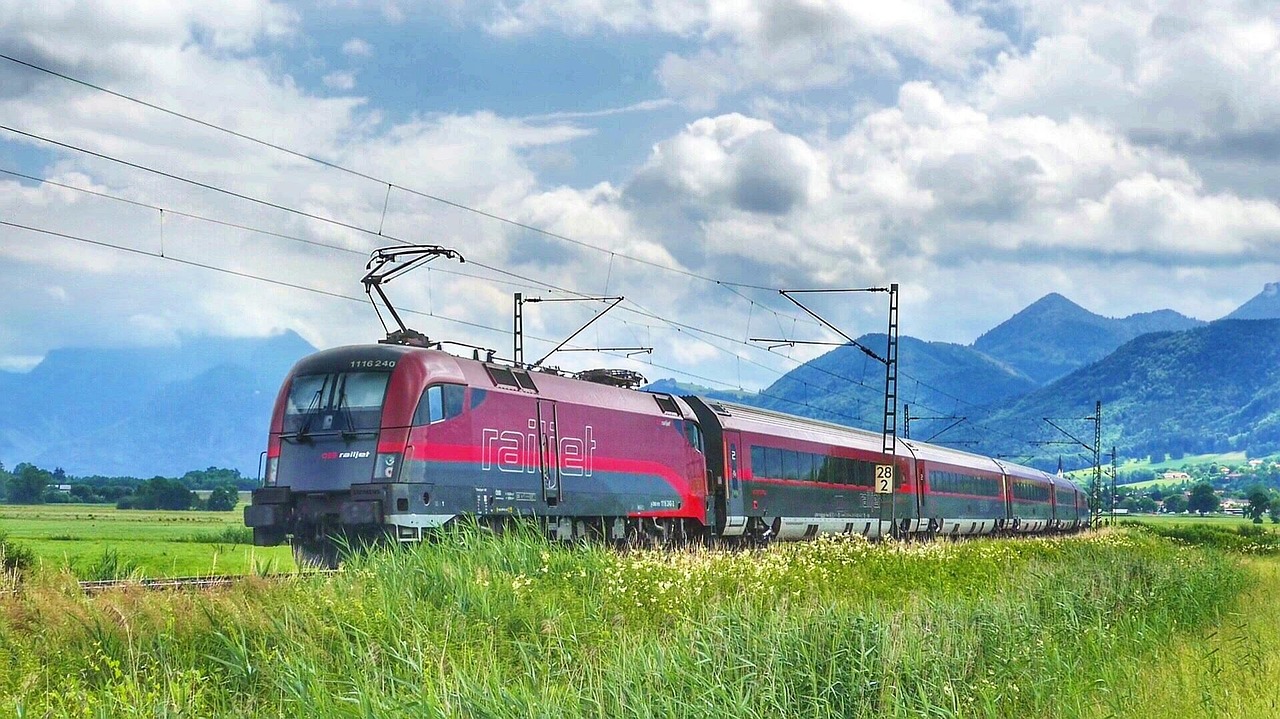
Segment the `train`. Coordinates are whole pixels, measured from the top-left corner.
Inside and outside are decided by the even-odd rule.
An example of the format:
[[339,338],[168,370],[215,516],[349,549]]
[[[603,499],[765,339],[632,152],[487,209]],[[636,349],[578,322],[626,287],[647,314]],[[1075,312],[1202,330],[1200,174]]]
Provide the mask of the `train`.
[[417,542],[461,520],[499,529],[516,520],[532,521],[552,539],[591,539],[634,545],[718,542],[756,545],[833,534],[913,538],[1073,532],[1088,526],[1087,496],[1067,478],[997,459],[904,438],[887,443],[882,434],[694,395],[681,396],[629,387],[609,371],[573,376],[428,348],[394,344],[367,344],[323,350],[300,359],[285,378],[274,405],[260,482],[243,514],[256,546],[290,543],[300,563],[335,567],[345,546],[372,541]]

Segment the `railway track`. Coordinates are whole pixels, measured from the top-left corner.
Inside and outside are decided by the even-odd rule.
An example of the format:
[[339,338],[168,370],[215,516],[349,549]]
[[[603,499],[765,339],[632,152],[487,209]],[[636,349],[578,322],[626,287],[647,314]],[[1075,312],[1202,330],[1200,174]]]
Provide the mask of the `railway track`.
[[215,575],[184,577],[150,578],[136,578],[84,581],[78,583],[82,591],[89,595],[115,589],[135,587],[151,591],[173,591],[192,590],[201,591],[214,588],[231,586],[241,581],[254,577],[270,580],[288,579],[315,574],[328,574],[337,570],[319,570],[300,574],[296,573],[282,573],[262,575]]

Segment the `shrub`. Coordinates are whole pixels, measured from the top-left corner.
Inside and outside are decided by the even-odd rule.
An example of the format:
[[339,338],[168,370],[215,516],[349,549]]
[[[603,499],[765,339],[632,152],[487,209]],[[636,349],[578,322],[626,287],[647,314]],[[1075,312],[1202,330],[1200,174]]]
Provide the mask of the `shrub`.
[[6,534],[0,532],[0,565],[6,573],[22,573],[28,571],[35,563],[35,556],[33,550],[26,546],[9,540]]

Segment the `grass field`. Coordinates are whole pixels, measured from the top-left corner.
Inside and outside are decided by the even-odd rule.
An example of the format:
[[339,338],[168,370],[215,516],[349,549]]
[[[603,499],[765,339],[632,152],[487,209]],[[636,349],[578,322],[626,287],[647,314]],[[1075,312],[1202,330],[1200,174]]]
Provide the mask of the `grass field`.
[[1177,459],[1163,459],[1159,461],[1141,460],[1129,460],[1123,463],[1119,468],[1121,472],[1142,469],[1148,469],[1156,471],[1175,469],[1190,465],[1214,464],[1241,465],[1251,459],[1244,451],[1196,455],[1186,455]]
[[258,570],[288,571],[295,567],[288,547],[254,548],[239,510],[226,512],[119,510],[110,505],[51,504],[30,506],[0,505],[0,533],[33,550],[39,562],[48,569],[67,567],[87,578],[109,578],[103,574],[134,573],[150,577],[245,573]]
[[148,593],[128,590],[87,597],[57,574],[36,575],[0,601],[0,641],[12,658],[0,664],[0,710],[21,716],[634,717],[784,716],[789,717],[1274,717],[1280,693],[1280,666],[1274,650],[1280,570],[1274,557],[1239,557],[1122,529],[1077,538],[952,542],[916,545],[826,539],[754,552],[615,552],[601,547],[551,544],[530,533],[495,538],[465,531],[432,543],[358,559],[339,574],[279,582],[256,580],[208,593]]
[[1131,491],[1149,490],[1159,487],[1176,487],[1183,484],[1194,483],[1187,480],[1177,480],[1154,479],[1124,484],[1118,484],[1116,488]]
[[1141,514],[1135,514],[1116,518],[1122,521],[1131,520],[1160,526],[1169,525],[1204,525],[1235,528],[1240,526],[1259,527],[1273,532],[1280,531],[1280,525],[1271,523],[1269,519],[1264,519],[1264,524],[1256,525],[1250,520],[1237,516],[1215,515],[1200,516],[1189,514],[1159,514],[1155,515]]

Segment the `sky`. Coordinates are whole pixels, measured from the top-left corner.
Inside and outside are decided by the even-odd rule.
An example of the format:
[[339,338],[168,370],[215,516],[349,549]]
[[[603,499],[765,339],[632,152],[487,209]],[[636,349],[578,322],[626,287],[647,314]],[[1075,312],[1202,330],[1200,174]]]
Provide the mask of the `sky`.
[[[433,338],[512,352],[513,292],[536,298],[626,297],[567,347],[653,349],[559,352],[546,362],[571,370],[611,365],[720,388],[761,388],[826,347],[750,342],[754,339],[836,340],[777,290],[899,286],[901,334],[964,345],[1047,293],[1059,292],[1093,312],[1116,317],[1167,308],[1207,321],[1223,316],[1280,278],[1280,10],[1266,1],[901,0],[893,3],[810,0],[541,0],[402,2],[396,0],[91,2],[0,0],[0,94],[0,370],[24,371],[56,347],[168,346],[190,336],[267,336],[293,330],[318,347],[375,341],[385,333],[359,282],[373,248],[410,243],[453,247],[466,262],[440,258],[385,285],[408,324]],[[588,301],[525,305],[526,360],[540,357],[606,306]],[[889,304],[884,293],[805,294],[809,307],[849,336],[884,331]]]

